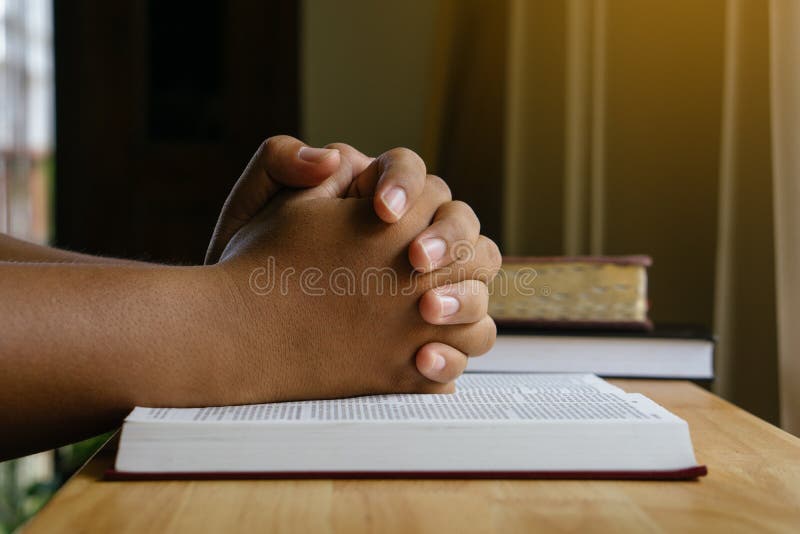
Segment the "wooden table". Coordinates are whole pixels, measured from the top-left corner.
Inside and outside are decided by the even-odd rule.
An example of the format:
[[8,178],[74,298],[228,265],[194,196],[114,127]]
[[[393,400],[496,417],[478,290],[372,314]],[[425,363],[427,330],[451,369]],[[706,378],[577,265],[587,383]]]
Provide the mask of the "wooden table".
[[644,393],[688,421],[699,461],[708,465],[710,475],[697,481],[675,482],[633,481],[418,480],[190,481],[148,482],[104,482],[101,475],[114,459],[100,454],[68,482],[24,530],[28,533],[75,532],[227,532],[233,530],[269,532],[403,532],[456,532],[589,531],[754,532],[773,531],[800,532],[800,440],[687,382],[617,380],[616,384],[628,391]]

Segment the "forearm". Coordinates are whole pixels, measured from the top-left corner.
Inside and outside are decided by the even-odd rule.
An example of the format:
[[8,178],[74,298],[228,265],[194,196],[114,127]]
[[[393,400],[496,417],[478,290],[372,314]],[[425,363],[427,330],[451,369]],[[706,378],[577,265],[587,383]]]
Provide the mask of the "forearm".
[[44,246],[13,238],[5,234],[0,233],[0,262],[54,263],[73,263],[119,265],[146,265],[146,263],[122,259],[95,256]]
[[230,374],[238,371],[230,363],[237,348],[236,299],[229,292],[220,272],[214,267],[154,267],[0,263],[0,427],[10,439],[0,441],[0,459],[72,442],[114,428],[134,405],[190,406],[207,404],[224,397],[223,385],[237,381]]

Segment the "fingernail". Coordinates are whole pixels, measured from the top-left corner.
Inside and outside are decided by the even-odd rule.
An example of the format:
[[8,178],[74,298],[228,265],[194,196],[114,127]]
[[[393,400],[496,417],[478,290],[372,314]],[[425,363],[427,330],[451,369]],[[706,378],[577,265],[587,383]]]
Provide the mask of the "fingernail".
[[440,295],[438,298],[440,303],[440,316],[444,318],[454,315],[459,310],[460,306],[460,301],[456,298],[449,296]]
[[443,257],[444,257],[446,250],[446,242],[440,238],[429,238],[422,241],[422,245],[423,251],[427,258],[430,265],[432,265]]
[[382,196],[382,199],[385,205],[395,216],[400,217],[402,214],[405,207],[407,198],[406,193],[403,188],[395,186],[386,191]]
[[320,163],[337,151],[334,149],[325,149],[305,146],[299,149],[298,156],[301,160],[312,163]]
[[431,370],[437,371],[441,371],[445,367],[446,363],[445,359],[442,355],[436,354],[434,358],[431,366]]

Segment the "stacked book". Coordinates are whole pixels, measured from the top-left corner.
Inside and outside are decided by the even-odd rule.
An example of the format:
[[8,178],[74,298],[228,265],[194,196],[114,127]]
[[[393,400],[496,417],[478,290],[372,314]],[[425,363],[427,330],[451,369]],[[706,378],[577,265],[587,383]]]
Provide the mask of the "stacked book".
[[468,370],[479,372],[559,372],[592,373],[606,377],[667,378],[709,381],[713,379],[714,339],[704,328],[679,325],[655,325],[648,319],[647,269],[652,263],[647,256],[621,256],[617,257],[584,257],[504,258],[504,267],[492,284],[489,314],[497,321],[499,334],[494,348],[486,357],[471,359]]

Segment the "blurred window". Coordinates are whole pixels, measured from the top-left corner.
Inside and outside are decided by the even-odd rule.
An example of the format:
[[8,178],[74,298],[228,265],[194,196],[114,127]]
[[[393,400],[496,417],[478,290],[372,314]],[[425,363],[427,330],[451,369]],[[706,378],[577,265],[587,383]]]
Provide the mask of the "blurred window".
[[52,27],[52,6],[50,0],[0,0],[0,231],[38,242],[46,242],[50,233],[49,192],[52,188],[52,166],[54,114]]
[[[52,34],[52,6],[50,0],[0,0],[0,231],[41,243],[46,243],[51,232],[49,210],[53,171],[54,92]],[[0,464],[0,533],[11,532],[37,510],[49,497],[59,480],[56,470],[56,454],[51,451]]]

